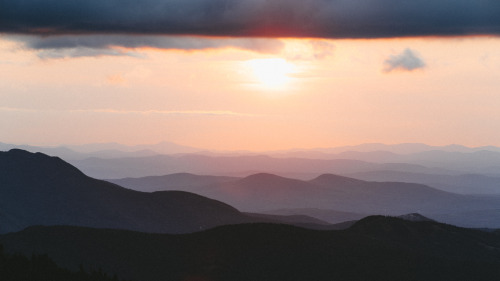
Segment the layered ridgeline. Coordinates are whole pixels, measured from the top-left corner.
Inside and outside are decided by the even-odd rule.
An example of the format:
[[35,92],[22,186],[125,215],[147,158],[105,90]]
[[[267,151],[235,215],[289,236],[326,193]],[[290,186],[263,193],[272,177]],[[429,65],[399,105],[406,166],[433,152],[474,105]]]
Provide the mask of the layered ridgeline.
[[178,191],[146,193],[126,189],[114,184],[88,177],[74,167],[56,157],[52,157],[39,153],[31,153],[21,150],[11,150],[7,152],[0,152],[0,233],[20,230],[28,226],[37,225],[72,225],[105,228],[117,228],[148,232],[181,233],[197,231],[220,225],[255,221],[229,205],[194,194]]
[[370,181],[395,181],[425,184],[449,192],[465,194],[500,194],[500,148],[491,146],[471,148],[457,145],[443,146],[430,146],[422,144],[411,143],[391,145],[375,144],[320,149],[271,151],[265,156],[256,155],[249,152],[211,152],[166,142],[153,145],[126,146],[114,143],[92,144],[76,146],[43,147],[0,143],[0,151],[16,148],[58,156],[73,164],[89,176],[102,179],[109,178],[138,177],[186,172],[198,174],[209,174],[246,176],[253,173],[266,172],[294,178],[310,179],[325,173],[332,173]]
[[0,235],[0,243],[10,252],[30,254],[35,253],[46,253],[61,266],[75,270],[81,266],[89,270],[100,268],[108,274],[116,274],[120,277],[139,281],[224,280],[254,281],[297,280],[313,280],[317,281],[346,280],[398,281],[405,280],[425,281],[500,280],[500,237],[498,233],[460,228],[431,221],[414,214],[407,220],[380,216],[368,217],[359,221],[347,230],[335,231],[315,231],[284,225],[262,224],[244,224],[218,227],[207,231],[181,235],[149,234],[118,230],[109,230],[62,226],[42,227],[30,227],[20,232]]
[[264,173],[256,174],[242,178],[200,176],[184,173],[163,176],[110,180],[113,182],[132,189],[141,190],[182,190],[192,192],[225,202],[241,210],[253,212],[261,212],[285,215],[299,214],[311,216],[334,223],[347,220],[358,219],[369,214],[377,214],[398,215],[415,212],[422,213],[439,221],[469,227],[481,227],[500,228],[500,198],[496,196],[480,196],[457,194],[443,191],[421,184],[398,182],[376,182],[366,181],[330,174],[324,174],[311,180],[297,180]]

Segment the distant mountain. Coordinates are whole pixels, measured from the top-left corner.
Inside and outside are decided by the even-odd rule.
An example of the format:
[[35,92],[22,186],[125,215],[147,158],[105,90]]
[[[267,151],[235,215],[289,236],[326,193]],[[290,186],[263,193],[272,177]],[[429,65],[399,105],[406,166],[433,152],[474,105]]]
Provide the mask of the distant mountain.
[[165,154],[182,154],[199,152],[203,149],[180,145],[170,142],[161,142],[157,144],[147,145],[139,145],[131,146],[115,143],[97,143],[78,145],[43,146],[24,145],[1,143],[0,141],[0,151],[7,151],[11,149],[20,149],[32,152],[41,152],[46,154],[60,157],[66,160],[82,160],[88,158],[95,157],[107,159],[130,157],[144,157]]
[[[354,220],[370,214],[398,215],[418,212],[434,218],[443,218],[442,222],[451,222],[449,214],[461,212],[470,212],[459,219],[453,219],[454,224],[471,227],[500,227],[500,214],[495,214],[493,210],[497,209],[500,204],[500,197],[491,197],[469,196],[446,192],[421,184],[398,182],[370,182],[332,174],[324,174],[312,180],[306,181],[287,178],[267,173],[259,173],[242,178],[208,177],[206,186],[202,184],[204,177],[184,174],[168,176],[118,180],[114,182],[122,183],[126,181],[126,186],[132,189],[141,190],[151,188],[167,190],[182,190],[192,192],[227,203],[243,211],[263,213],[277,215],[305,215],[332,223]],[[490,214],[479,221],[475,213],[479,211],[484,211]],[[188,179],[181,184],[175,184],[176,180],[168,181],[177,177]],[[280,209],[288,210],[291,212],[272,212]]]
[[11,150],[7,152],[0,152],[0,232],[16,231],[32,225],[74,225],[107,228],[118,228],[149,232],[178,233],[198,231],[220,225],[253,221],[229,205],[194,194],[177,191],[146,193],[129,190],[108,182],[92,179],[59,158],[38,153],[34,154],[21,150]]
[[345,159],[333,159],[329,160],[289,158],[276,158],[263,155],[241,156],[209,156],[197,154],[186,154],[184,155],[161,155],[145,157],[133,157],[110,159],[94,158],[68,161],[73,165],[77,167],[89,176],[101,179],[117,179],[131,177],[157,176],[178,173],[189,173],[201,175],[217,175],[242,177],[258,173],[270,173],[280,175],[306,175],[308,179],[312,178],[325,173],[345,174],[378,170],[391,170],[424,173],[445,174],[459,174],[445,169],[432,169],[419,165],[400,163],[371,163],[362,161]]
[[[244,211],[257,212],[263,212],[275,209],[306,208],[331,209],[364,214],[377,213],[383,213],[397,215],[421,210],[432,211],[447,209],[450,204],[455,205],[466,197],[437,190],[424,185],[406,183],[388,182],[384,183],[363,181],[331,174],[324,174],[310,181],[305,181],[286,178],[266,173],[260,173],[243,178],[224,182],[207,184],[206,186],[197,186],[188,189],[201,195],[216,199],[230,204]],[[145,185],[141,179],[136,179],[133,185],[127,185],[131,188],[139,189],[147,185],[149,178],[145,178]],[[183,190],[181,186],[176,186],[179,190]],[[167,191],[168,184],[164,183]]]
[[[431,174],[465,174],[477,174],[500,177],[500,148],[491,146],[472,148],[457,145],[437,147],[420,144],[405,144],[393,145],[371,144],[357,146],[315,150],[304,150],[276,153],[271,153],[270,155],[283,158],[298,158],[331,160],[334,159],[345,159],[375,163],[405,163],[427,167]],[[409,172],[417,173],[417,171],[405,170]],[[402,171],[399,167],[397,170]]]
[[373,171],[350,174],[347,176],[363,180],[374,181],[393,181],[418,183],[428,185],[449,192],[464,194],[495,194],[500,195],[500,177],[494,177],[477,174],[449,175],[445,175],[421,173],[417,173],[385,170],[387,171]]
[[360,152],[366,152],[385,151],[398,154],[410,154],[431,151],[459,152],[466,153],[484,150],[495,151],[500,152],[500,147],[491,146],[471,147],[460,145],[455,144],[442,146],[433,146],[425,144],[419,143],[409,143],[393,144],[371,143],[364,144],[351,146],[342,146],[338,147],[326,148],[314,149],[320,151],[327,153],[340,153],[349,151]]
[[459,172],[462,174],[477,174],[493,176],[500,176],[500,151],[497,149],[493,151],[487,150],[474,150],[466,152],[435,150],[426,151],[409,154],[397,154],[385,151],[361,152],[350,151],[337,154],[330,154],[329,159],[348,159],[360,161],[364,161],[378,163],[404,163],[423,166],[445,172],[441,174],[453,174],[452,171]]
[[127,188],[147,192],[171,190],[181,190],[191,192],[196,192],[204,186],[232,181],[239,179],[238,177],[212,176],[206,176],[187,173],[178,173],[162,176],[154,176],[139,178],[112,179],[107,181],[114,183]]
[[0,151],[8,151],[12,149],[20,149],[35,153],[35,152],[39,152],[44,153],[50,155],[54,155],[66,159],[84,159],[90,156],[75,151],[70,149],[66,147],[59,146],[55,147],[33,146],[29,145],[21,145],[2,143],[0,141]]
[[340,280],[359,281],[363,280],[386,281],[412,280],[419,281],[488,281],[500,279],[500,234],[460,228],[429,221],[414,222],[395,218],[376,216],[360,220],[347,230],[339,231],[315,231],[285,225],[263,224],[245,224],[221,227],[193,234],[175,235],[147,234],[127,231],[95,229],[62,226],[46,227],[31,227],[20,232],[0,235],[0,241],[8,252],[31,254],[46,253],[60,265],[71,269],[86,268],[101,268],[104,272],[139,281],[226,280],[255,281],[288,280],[297,281],[310,280],[321,281]]
[[398,216],[396,217],[406,220],[415,222],[430,221],[435,221],[433,220],[428,218],[420,214],[416,213],[409,213],[411,214],[407,214]]
[[0,143],[0,151],[7,151],[13,149],[20,149],[35,153],[38,152],[62,158],[66,160],[81,160],[93,157],[98,157],[106,159],[114,158],[133,157],[144,157],[149,156],[158,155],[158,153],[151,150],[141,150],[123,151],[116,149],[110,149],[81,151],[77,151],[69,148],[65,146],[53,146],[55,147],[40,146],[20,145]]
[[119,151],[126,152],[147,151],[151,151],[157,154],[171,154],[188,153],[192,153],[202,151],[202,149],[181,145],[171,142],[164,141],[156,144],[136,145],[131,146],[115,143],[97,143],[78,145],[68,145],[69,148],[79,152],[86,153],[95,153],[101,151]]
[[265,211],[264,214],[281,215],[285,216],[296,215],[304,215],[322,220],[323,221],[328,222],[332,224],[337,224],[342,222],[351,221],[356,221],[369,215],[363,214],[351,212],[344,212],[335,210],[312,208],[297,208],[295,209],[289,208],[285,209],[280,209]]
[[[301,214],[297,215],[278,215],[255,213],[244,213],[247,215],[258,220],[265,221],[269,223],[285,224],[292,225],[309,229],[320,230],[333,230],[346,229],[349,225],[344,227],[344,224],[340,223],[331,224],[331,223],[320,220],[316,218]],[[344,223],[346,221],[341,221]]]

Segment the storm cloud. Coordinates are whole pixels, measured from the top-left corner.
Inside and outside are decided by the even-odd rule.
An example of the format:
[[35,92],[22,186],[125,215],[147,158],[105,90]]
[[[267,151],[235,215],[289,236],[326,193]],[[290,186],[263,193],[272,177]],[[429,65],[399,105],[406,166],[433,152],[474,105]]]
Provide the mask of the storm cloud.
[[242,37],[306,37],[329,38],[379,38],[415,36],[500,35],[500,1],[496,0],[251,0],[77,0],[0,0],[0,32],[7,33],[49,35],[107,34],[194,35]]

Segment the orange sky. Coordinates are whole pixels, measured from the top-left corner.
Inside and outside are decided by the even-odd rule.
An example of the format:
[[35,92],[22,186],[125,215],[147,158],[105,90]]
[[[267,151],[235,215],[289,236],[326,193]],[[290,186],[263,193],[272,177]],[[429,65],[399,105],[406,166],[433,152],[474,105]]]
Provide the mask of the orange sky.
[[[116,52],[129,52],[129,56],[113,56],[107,55],[57,58],[45,57],[43,53],[23,47],[10,37],[0,35],[0,142],[22,144],[47,145],[116,142],[127,144],[157,143],[164,140],[207,149],[230,150],[263,150],[322,147],[377,142],[387,143],[420,142],[436,145],[456,143],[471,146],[500,145],[500,38],[490,37],[381,39],[373,40],[338,40],[282,39],[283,49],[263,52],[230,48],[221,48],[189,51],[149,49],[121,49]],[[388,60],[399,58],[408,49],[424,64],[412,70],[398,68],[388,71]]]

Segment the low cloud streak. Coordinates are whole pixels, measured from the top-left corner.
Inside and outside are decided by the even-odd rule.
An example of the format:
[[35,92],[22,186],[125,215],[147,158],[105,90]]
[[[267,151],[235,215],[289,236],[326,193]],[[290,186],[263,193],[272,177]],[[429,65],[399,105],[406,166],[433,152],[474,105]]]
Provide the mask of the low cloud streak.
[[141,115],[162,115],[181,116],[185,115],[202,116],[224,116],[247,117],[254,117],[259,116],[253,114],[222,110],[128,110],[106,109],[79,109],[57,110],[53,110],[31,109],[27,108],[7,107],[0,107],[0,111],[18,113],[38,113],[42,112],[51,113],[90,113],[113,114],[117,114],[126,115],[130,114]]
[[61,35],[53,36],[11,35],[9,38],[22,44],[26,48],[33,49],[39,51],[38,56],[42,58],[57,58],[74,57],[97,56],[123,56],[142,57],[139,51],[133,51],[142,48],[170,49],[183,50],[187,51],[226,48],[233,48],[252,51],[262,53],[277,53],[284,47],[284,43],[280,39],[266,38],[217,38],[186,36],[149,36],[145,35],[135,36],[129,36],[121,34],[112,34],[108,35],[102,34],[91,35],[88,34],[84,35]]

